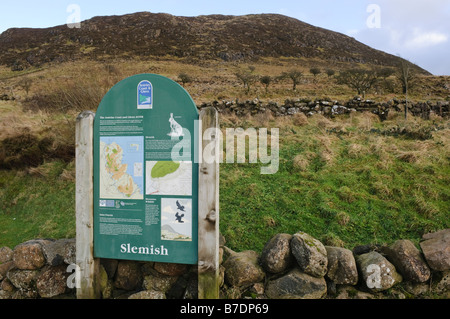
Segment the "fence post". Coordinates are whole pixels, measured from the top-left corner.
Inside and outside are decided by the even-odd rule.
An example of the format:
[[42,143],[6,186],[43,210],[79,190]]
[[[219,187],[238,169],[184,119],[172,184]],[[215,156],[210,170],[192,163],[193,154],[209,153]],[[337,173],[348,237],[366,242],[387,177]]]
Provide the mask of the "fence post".
[[[200,112],[199,145],[200,154],[199,173],[198,208],[198,299],[219,299],[219,188],[219,155],[222,150],[219,147],[220,135],[219,137],[218,111],[214,108],[210,107],[204,109]],[[214,142],[214,151],[211,155],[211,146]],[[203,156],[205,151],[210,153]],[[204,160],[207,155],[208,161]]]
[[100,290],[96,279],[99,267],[99,260],[94,258],[93,245],[93,223],[94,225],[93,215],[93,128],[95,113],[88,111],[84,111],[78,116],[76,122],[76,259],[79,282],[77,289],[77,299],[96,299],[100,298]]

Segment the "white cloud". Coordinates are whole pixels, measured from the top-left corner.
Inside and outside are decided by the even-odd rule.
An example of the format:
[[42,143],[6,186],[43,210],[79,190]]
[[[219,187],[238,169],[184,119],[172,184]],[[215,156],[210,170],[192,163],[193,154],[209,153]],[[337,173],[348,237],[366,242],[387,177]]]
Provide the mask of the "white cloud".
[[448,36],[443,33],[431,31],[427,32],[424,32],[418,29],[413,31],[413,37],[405,42],[405,46],[409,48],[425,48],[439,44],[444,43],[448,41]]

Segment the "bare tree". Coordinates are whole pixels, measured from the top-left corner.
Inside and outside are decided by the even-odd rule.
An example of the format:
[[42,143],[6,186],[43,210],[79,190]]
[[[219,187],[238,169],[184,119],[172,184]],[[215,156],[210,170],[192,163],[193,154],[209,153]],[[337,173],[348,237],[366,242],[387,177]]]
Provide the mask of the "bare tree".
[[296,70],[290,70],[290,71],[282,73],[281,78],[290,78],[293,83],[293,91],[296,91],[296,87],[300,82],[300,80],[303,74],[300,71]]
[[358,95],[364,94],[366,92],[374,85],[378,77],[377,73],[374,71],[359,69],[351,69],[343,71],[337,76],[337,80],[339,84],[344,84],[354,89],[358,92]]
[[404,95],[405,93],[405,121],[407,118],[407,114],[408,106],[407,108],[408,100],[408,90],[410,90],[412,86],[413,86],[416,79],[416,75],[412,67],[412,63],[404,59],[402,59],[399,65],[397,73],[397,78],[400,82],[402,86],[402,91]]
[[29,91],[32,85],[32,79],[28,78],[24,78],[19,82],[19,86],[20,86],[26,91],[27,97],[28,95]]
[[250,73],[252,72],[241,72],[243,71],[235,73],[235,75],[243,84],[245,89],[246,88],[247,88],[247,92],[248,94],[251,88],[251,85],[257,81],[257,76],[252,74]]
[[264,85],[265,87],[266,94],[267,94],[269,85],[271,84],[272,80],[272,78],[271,77],[266,75],[267,76],[262,76],[260,79],[260,83]]

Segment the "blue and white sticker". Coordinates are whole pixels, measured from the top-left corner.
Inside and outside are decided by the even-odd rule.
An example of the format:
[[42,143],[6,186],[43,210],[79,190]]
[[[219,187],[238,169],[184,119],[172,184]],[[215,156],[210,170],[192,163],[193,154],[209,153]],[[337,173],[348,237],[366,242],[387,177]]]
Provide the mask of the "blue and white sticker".
[[146,80],[139,82],[137,89],[137,108],[140,109],[152,109],[153,107],[153,87],[150,81]]

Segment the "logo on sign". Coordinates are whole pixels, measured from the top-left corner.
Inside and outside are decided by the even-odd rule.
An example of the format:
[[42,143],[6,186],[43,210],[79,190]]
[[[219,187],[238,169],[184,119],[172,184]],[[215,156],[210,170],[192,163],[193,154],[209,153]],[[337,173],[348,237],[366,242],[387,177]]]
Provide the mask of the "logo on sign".
[[149,81],[146,80],[142,81],[138,84],[137,93],[137,101],[138,103],[137,108],[140,109],[152,109],[153,107],[153,87],[152,85]]

